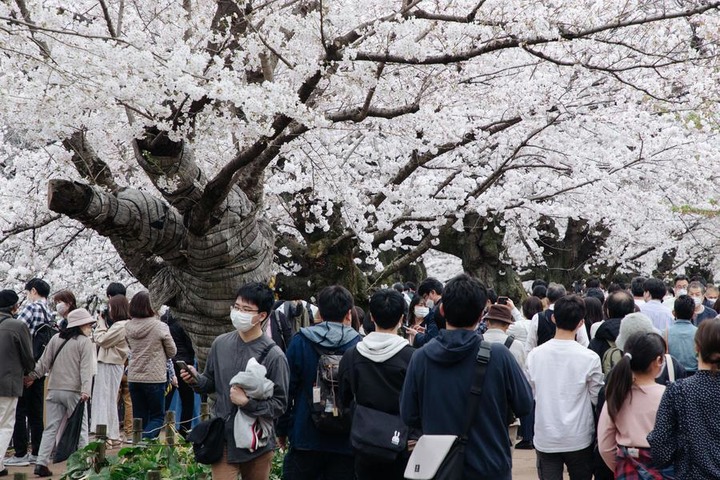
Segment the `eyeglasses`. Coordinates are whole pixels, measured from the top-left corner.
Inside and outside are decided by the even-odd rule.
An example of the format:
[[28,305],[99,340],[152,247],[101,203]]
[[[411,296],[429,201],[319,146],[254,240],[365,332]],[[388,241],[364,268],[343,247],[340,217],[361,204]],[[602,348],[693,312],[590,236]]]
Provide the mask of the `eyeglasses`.
[[233,305],[232,304],[231,309],[235,311],[239,311],[245,313],[258,313],[259,311],[260,310],[249,308],[251,307]]

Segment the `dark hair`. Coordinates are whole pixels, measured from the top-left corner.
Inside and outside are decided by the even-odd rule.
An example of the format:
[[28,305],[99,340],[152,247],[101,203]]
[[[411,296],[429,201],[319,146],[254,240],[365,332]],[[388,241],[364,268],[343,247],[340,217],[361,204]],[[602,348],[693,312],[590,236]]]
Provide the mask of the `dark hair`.
[[354,330],[359,332],[360,327],[363,323],[365,318],[365,313],[363,309],[357,306],[355,306],[350,309],[351,315],[351,326]]
[[585,283],[585,287],[588,288],[600,288],[601,284],[600,280],[596,277],[592,277],[588,279],[587,279]]
[[537,279],[532,282],[531,288],[533,291],[536,287],[541,286],[547,287],[549,285],[548,284],[545,280],[539,279]]
[[544,285],[538,285],[532,288],[532,296],[536,297],[542,300],[542,299],[547,297],[547,287]]
[[585,320],[587,325],[591,325],[598,322],[602,321],[603,319],[602,302],[594,297],[584,297],[585,313]]
[[634,277],[631,281],[631,292],[633,296],[638,297],[643,296],[644,292],[643,285],[647,278],[640,276]]
[[553,314],[555,319],[555,323],[558,329],[573,331],[578,327],[579,323],[585,316],[585,304],[582,298],[577,295],[567,295],[562,297],[555,302]]
[[77,326],[79,327],[74,327],[62,329],[58,334],[60,338],[64,340],[68,340],[76,337],[82,334],[81,327]]
[[695,304],[693,298],[688,295],[681,295],[675,299],[673,307],[676,319],[681,320],[691,320],[694,314],[695,308]]
[[129,304],[129,313],[132,318],[145,318],[154,317],[156,314],[152,307],[149,294],[147,291],[142,291],[134,295]]
[[53,296],[53,300],[56,304],[59,302],[65,303],[68,307],[67,313],[77,309],[77,303],[76,298],[73,293],[69,290],[62,290],[57,292]]
[[695,335],[695,341],[696,349],[703,362],[711,365],[711,369],[714,373],[720,369],[720,317],[714,317],[716,318],[703,320],[700,325]]
[[416,284],[413,282],[409,281],[404,283],[405,290],[411,291],[415,291],[416,289]]
[[112,326],[112,323],[129,319],[131,317],[129,303],[126,296],[118,294],[119,295],[112,296],[108,301],[108,309],[109,311],[106,319],[108,327]]
[[50,287],[48,283],[43,280],[39,278],[31,278],[25,285],[25,291],[30,291],[34,288],[39,295],[43,298],[47,298],[50,293]]
[[608,296],[606,303],[609,318],[623,318],[627,315],[635,311],[635,302],[633,297],[627,291],[616,291]]
[[236,299],[240,298],[249,303],[257,307],[260,313],[264,312],[269,316],[274,303],[274,294],[271,288],[266,284],[258,282],[250,282],[243,285],[237,290]]
[[419,295],[415,295],[411,300],[408,309],[408,318],[406,318],[406,323],[410,324],[410,325],[414,324],[415,320],[414,308],[422,301],[424,301],[423,297]]
[[644,291],[649,292],[652,299],[662,300],[666,293],[667,289],[663,281],[657,278],[649,278],[644,282],[643,287]]
[[435,278],[429,277],[421,282],[418,288],[417,293],[421,296],[428,295],[431,291],[435,291],[438,295],[443,296],[443,286],[441,282]]
[[612,293],[625,290],[625,289],[621,284],[613,282],[612,282],[607,286],[607,291],[608,293]]
[[551,283],[547,289],[547,297],[551,304],[563,297],[567,294],[565,287],[563,285],[555,283]]
[[484,285],[476,279],[466,274],[461,274],[449,280],[445,287],[443,297],[443,305],[444,316],[447,322],[451,325],[458,328],[463,328],[472,326],[476,324],[487,302],[487,291]]
[[705,287],[701,282],[697,281],[694,281],[690,282],[687,288],[688,293],[691,289],[699,289],[700,293],[704,295],[705,291]]
[[720,297],[719,297],[714,304],[712,308],[717,312],[720,311],[717,309],[720,309]]
[[487,291],[487,297],[491,304],[493,304],[497,303],[498,295],[492,288],[488,288]]
[[530,296],[523,302],[522,306],[522,310],[523,316],[527,319],[531,319],[537,314],[543,311],[543,307],[542,302],[540,298],[534,296]]
[[615,419],[627,397],[631,394],[633,379],[633,372],[643,373],[648,371],[653,361],[665,354],[666,350],[666,343],[658,333],[639,332],[632,334],[625,342],[625,353],[630,355],[624,355],[621,359],[610,371],[606,382],[606,402],[611,419]]
[[403,283],[399,282],[397,282],[392,285],[392,289],[396,290],[397,292],[401,293],[404,291],[404,287]]
[[402,294],[394,290],[388,289],[384,289],[378,291],[372,295],[369,305],[369,309],[373,320],[380,328],[386,329],[390,329],[396,326],[405,312],[405,301]]
[[342,322],[349,311],[353,308],[354,304],[353,298],[350,292],[342,286],[336,285],[324,288],[318,295],[317,304],[322,321]]
[[111,298],[117,295],[121,295],[126,296],[126,288],[123,284],[116,282],[112,282],[107,286],[106,293],[107,297]]
[[690,282],[690,278],[686,275],[682,274],[678,274],[680,275],[675,276],[673,280],[673,288],[677,282],[680,281],[688,281],[688,283]]
[[601,303],[601,304],[605,302],[605,295],[601,288],[590,288],[585,291],[585,298],[590,297],[598,299]]

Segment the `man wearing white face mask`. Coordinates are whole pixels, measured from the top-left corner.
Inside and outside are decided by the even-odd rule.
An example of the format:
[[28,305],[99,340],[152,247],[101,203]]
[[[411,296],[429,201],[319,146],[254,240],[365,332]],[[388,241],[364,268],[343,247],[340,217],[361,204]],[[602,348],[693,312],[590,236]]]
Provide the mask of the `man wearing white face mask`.
[[418,295],[425,299],[425,306],[430,310],[424,320],[426,327],[425,331],[416,334],[413,345],[418,348],[424,345],[437,336],[440,330],[445,329],[446,325],[444,317],[441,312],[440,307],[442,302],[443,286],[441,282],[433,277],[429,277],[422,282],[418,288]]
[[704,306],[703,303],[705,291],[705,287],[699,281],[692,281],[688,287],[688,294],[693,300],[695,304],[695,314],[694,323],[698,328],[703,321],[709,318],[714,318],[718,315],[716,311],[711,308]]
[[[230,317],[235,331],[221,335],[215,339],[209,351],[205,371],[200,375],[191,365],[181,371],[181,377],[198,393],[217,393],[217,400],[214,406],[214,416],[226,419],[226,425],[232,427],[234,423],[234,412],[238,409],[249,416],[268,419],[271,423],[283,414],[287,406],[289,374],[288,363],[281,349],[263,332],[261,324],[270,314],[274,301],[273,292],[267,285],[255,282],[243,285],[238,291],[230,312]],[[220,461],[212,465],[212,478],[216,480],[236,480],[240,474],[243,480],[265,480],[269,477],[275,445],[275,434],[270,434],[266,445],[253,451],[243,448],[236,448],[235,437],[232,428],[225,428],[226,448]],[[231,386],[230,381],[238,372],[244,371],[251,357],[267,368],[266,378],[274,384],[273,395],[265,400],[250,399],[239,386]]]

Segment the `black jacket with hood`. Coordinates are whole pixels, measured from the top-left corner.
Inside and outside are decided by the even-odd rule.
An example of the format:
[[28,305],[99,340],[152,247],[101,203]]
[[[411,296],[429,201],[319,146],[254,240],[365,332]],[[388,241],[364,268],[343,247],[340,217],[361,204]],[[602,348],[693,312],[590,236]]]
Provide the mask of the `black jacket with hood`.
[[613,319],[609,319],[603,322],[598,329],[594,338],[591,340],[588,348],[592,350],[599,355],[600,359],[602,360],[604,354],[611,346],[609,342],[615,342],[618,335],[622,318],[615,318]]

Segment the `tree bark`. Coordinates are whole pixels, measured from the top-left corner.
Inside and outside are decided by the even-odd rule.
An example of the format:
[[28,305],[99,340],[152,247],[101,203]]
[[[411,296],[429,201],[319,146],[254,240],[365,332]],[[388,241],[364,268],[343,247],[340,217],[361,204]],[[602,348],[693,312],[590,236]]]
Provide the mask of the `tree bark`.
[[437,250],[457,256],[461,259],[463,268],[468,273],[478,278],[489,288],[493,288],[498,294],[510,297],[519,306],[526,296],[525,291],[518,275],[511,265],[505,261],[502,257],[505,228],[500,225],[500,217],[484,218],[475,213],[469,213],[463,218],[463,231],[451,230],[442,235]]

